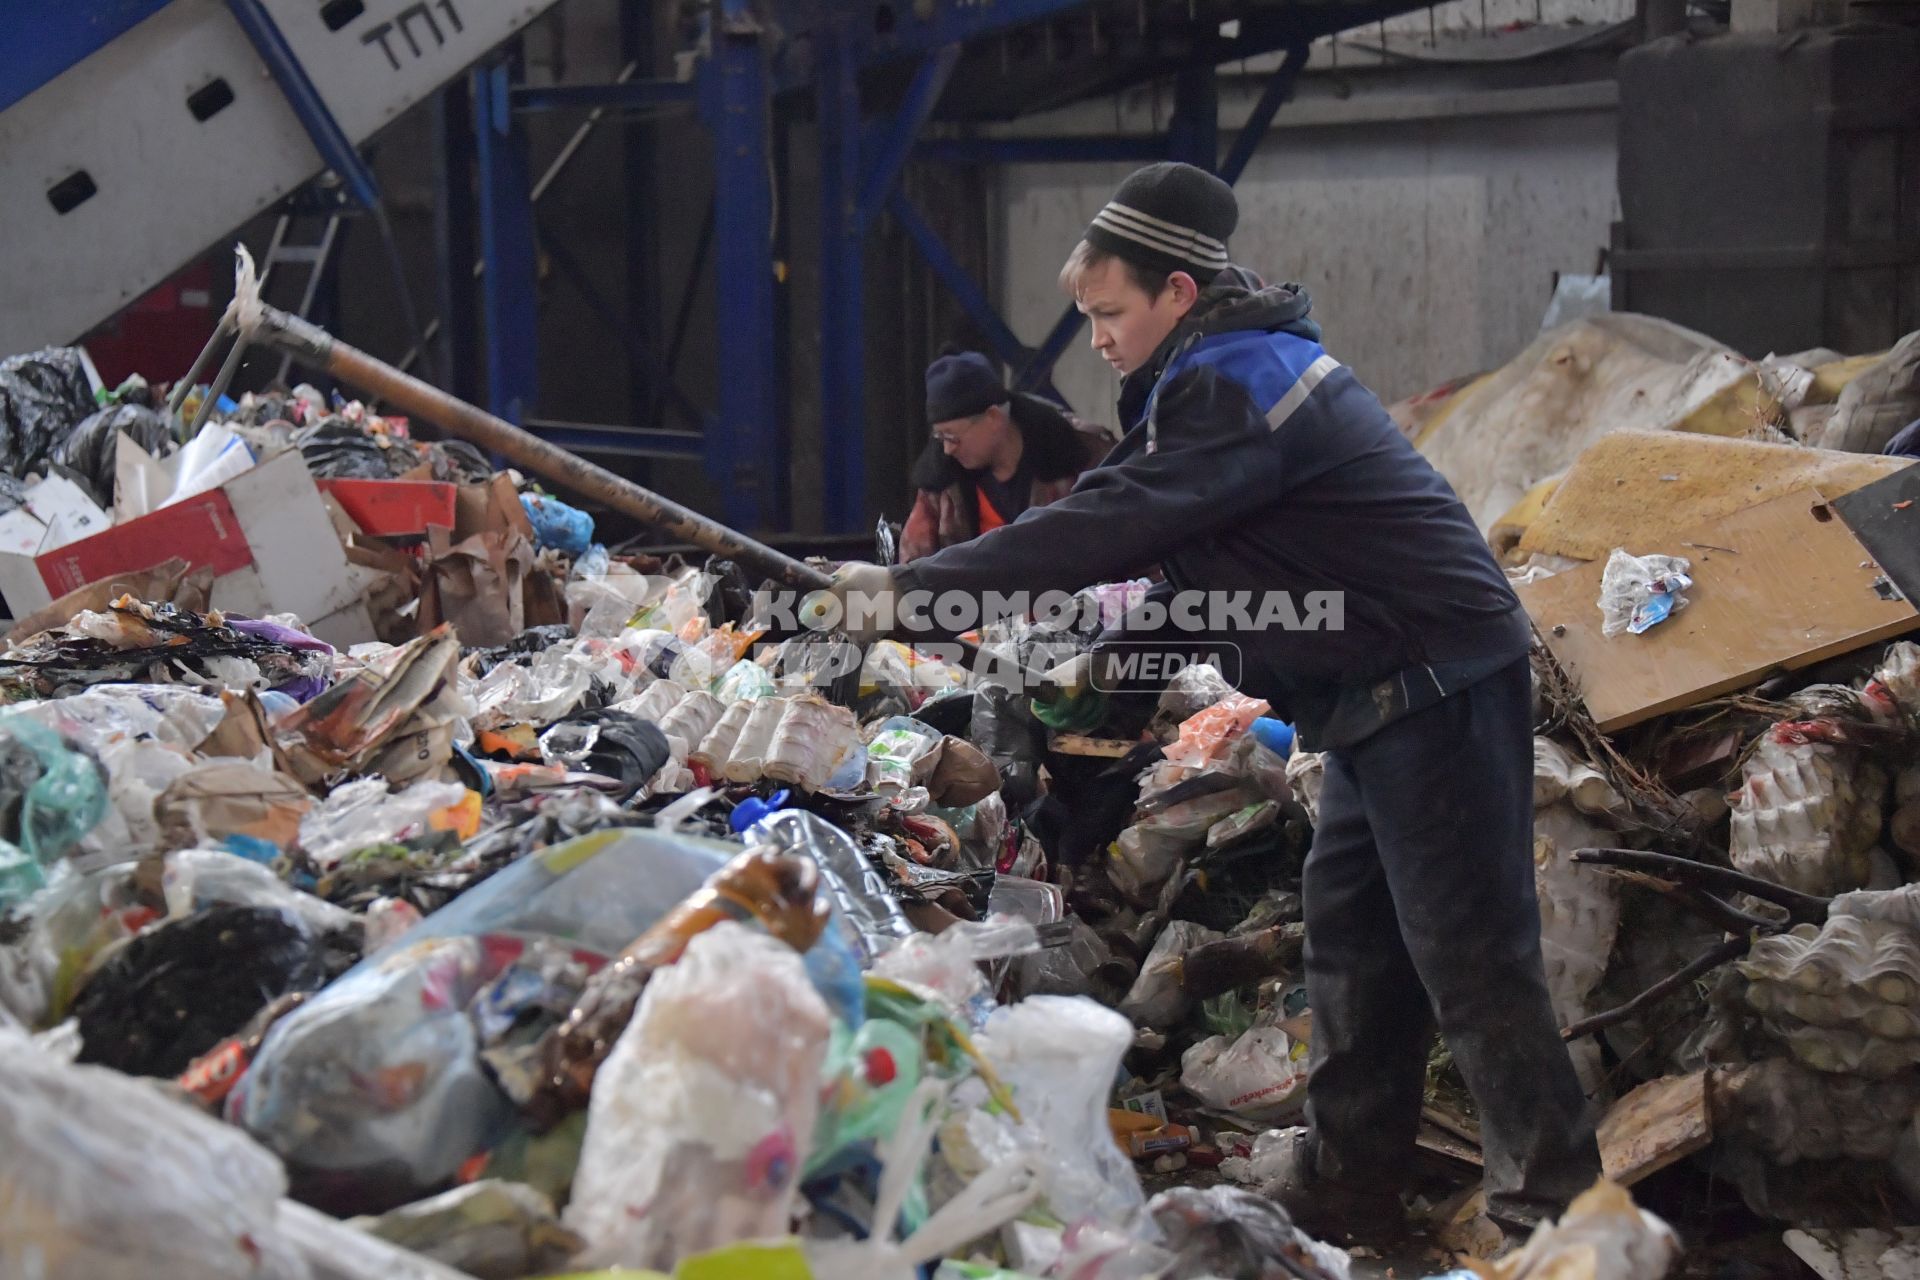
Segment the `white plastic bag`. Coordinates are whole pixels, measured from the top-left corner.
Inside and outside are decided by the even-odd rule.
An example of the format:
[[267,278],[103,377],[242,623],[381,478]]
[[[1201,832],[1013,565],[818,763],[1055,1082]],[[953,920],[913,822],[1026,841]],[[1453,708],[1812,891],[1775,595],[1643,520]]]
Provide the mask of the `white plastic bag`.
[[1602,634],[1610,638],[1624,632],[1640,634],[1686,606],[1688,599],[1679,593],[1692,585],[1688,558],[1657,555],[1634,557],[1621,548],[1614,548],[1604,569],[1598,606],[1603,615]]
[[739,1241],[784,1235],[818,1112],[819,1079],[833,1019],[807,977],[802,957],[783,943],[731,921],[694,937],[681,960],[653,977],[594,1083],[584,1146],[564,1222],[590,1243],[575,1265],[671,1268],[683,1257]]
[[1271,1123],[1295,1114],[1304,1103],[1308,1068],[1305,1045],[1297,1045],[1279,1027],[1255,1025],[1237,1039],[1215,1035],[1190,1047],[1182,1057],[1181,1086],[1208,1107],[1239,1116],[1252,1122]]
[[1137,1025],[1157,1029],[1170,1029],[1190,1011],[1193,1000],[1183,991],[1175,963],[1186,951],[1203,944],[1221,939],[1224,934],[1191,921],[1177,920],[1169,924],[1160,934],[1142,965],[1132,987],[1117,1008]]
[[186,849],[167,854],[161,881],[170,917],[184,918],[209,905],[218,904],[278,909],[301,922],[316,934],[359,929],[360,919],[344,909],[291,886],[263,865],[219,849]]
[[1053,1215],[1068,1223],[1090,1218],[1127,1225],[1144,1209],[1145,1198],[1133,1165],[1112,1139],[1106,1112],[1117,1070],[1133,1038],[1133,1026],[1122,1016],[1085,997],[1040,995],[995,1011],[979,1041],[979,1048],[1011,1090],[1020,1112],[1019,1141],[1037,1170],[1043,1195]]
[[175,1276],[206,1280],[308,1280],[312,1272],[276,1224],[278,1202],[287,1184],[278,1161],[238,1130],[219,1123],[143,1082],[108,1069],[65,1064],[48,1055],[23,1036],[0,1029],[0,1275],[38,1280],[137,1280]]
[[301,818],[299,839],[302,848],[324,869],[331,869],[349,855],[369,845],[414,837],[427,830],[434,815],[461,804],[466,799],[467,789],[459,783],[420,781],[401,791],[389,793],[385,779],[372,775],[338,787],[326,800],[309,811]]

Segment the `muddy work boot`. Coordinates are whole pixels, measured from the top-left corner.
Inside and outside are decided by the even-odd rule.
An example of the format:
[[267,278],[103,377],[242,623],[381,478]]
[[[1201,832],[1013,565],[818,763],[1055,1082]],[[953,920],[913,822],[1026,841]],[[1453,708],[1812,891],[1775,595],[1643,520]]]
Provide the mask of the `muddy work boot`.
[[1320,1240],[1344,1246],[1390,1246],[1403,1240],[1409,1234],[1405,1208],[1397,1193],[1337,1183],[1317,1175],[1313,1146],[1307,1128],[1287,1129],[1285,1143],[1268,1168],[1271,1176],[1259,1186],[1260,1193],[1282,1205],[1299,1229]]

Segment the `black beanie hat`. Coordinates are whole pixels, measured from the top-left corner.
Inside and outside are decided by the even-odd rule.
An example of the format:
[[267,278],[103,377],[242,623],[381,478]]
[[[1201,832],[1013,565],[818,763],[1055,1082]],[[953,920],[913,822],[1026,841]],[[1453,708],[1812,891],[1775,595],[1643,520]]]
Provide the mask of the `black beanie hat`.
[[927,421],[932,425],[977,415],[996,405],[1005,403],[1011,398],[990,362],[980,353],[966,352],[937,358],[927,369],[926,378]]
[[1130,263],[1155,271],[1185,271],[1204,287],[1229,263],[1226,242],[1238,223],[1237,201],[1231,187],[1219,178],[1194,166],[1177,162],[1161,162],[1141,168],[1125,179],[1107,205],[1097,214],[1083,238],[1094,247]]

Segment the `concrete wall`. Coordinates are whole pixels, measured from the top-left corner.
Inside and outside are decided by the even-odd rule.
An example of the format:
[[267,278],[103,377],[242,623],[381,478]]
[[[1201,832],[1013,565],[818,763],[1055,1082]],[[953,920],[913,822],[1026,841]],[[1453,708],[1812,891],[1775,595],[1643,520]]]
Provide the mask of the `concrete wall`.
[[[1299,281],[1310,291],[1328,346],[1388,402],[1503,361],[1524,346],[1537,330],[1556,272],[1592,272],[1616,214],[1614,121],[1610,80],[1410,93],[1404,82],[1364,84],[1344,97],[1329,89],[1328,77],[1310,77],[1288,127],[1277,123],[1239,183],[1242,224],[1230,243],[1235,259],[1272,280]],[[1055,282],[1058,267],[1099,205],[1132,166],[1009,166],[1002,175],[998,208],[1000,287],[1011,327],[1029,343],[1045,333],[1065,305]],[[1086,347],[1084,331],[1056,373],[1056,383],[1078,411],[1111,423],[1117,379]],[[1259,87],[1255,81],[1222,91],[1223,139],[1236,107]],[[1077,120],[1055,118],[1052,130],[1075,131]]]

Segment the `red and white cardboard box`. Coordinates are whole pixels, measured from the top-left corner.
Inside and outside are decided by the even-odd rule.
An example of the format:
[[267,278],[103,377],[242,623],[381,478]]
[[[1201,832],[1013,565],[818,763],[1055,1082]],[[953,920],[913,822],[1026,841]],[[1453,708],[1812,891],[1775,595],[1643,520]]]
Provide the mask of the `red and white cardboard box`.
[[114,574],[150,568],[176,556],[214,571],[213,607],[250,616],[287,612],[298,615],[313,634],[339,648],[375,639],[371,617],[317,487],[297,449],[274,454],[218,488],[182,500],[125,523],[33,555],[0,551],[0,590],[18,618],[85,584]]

